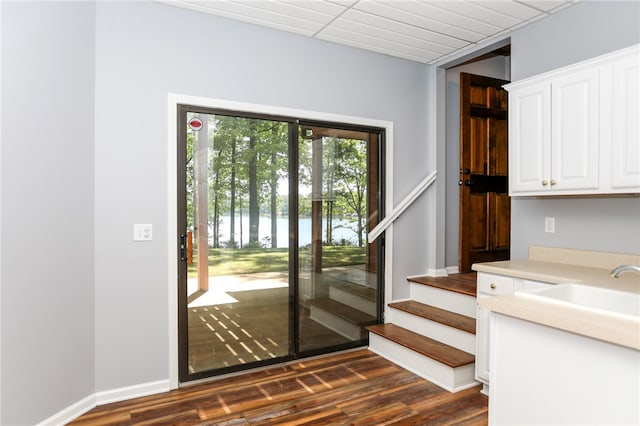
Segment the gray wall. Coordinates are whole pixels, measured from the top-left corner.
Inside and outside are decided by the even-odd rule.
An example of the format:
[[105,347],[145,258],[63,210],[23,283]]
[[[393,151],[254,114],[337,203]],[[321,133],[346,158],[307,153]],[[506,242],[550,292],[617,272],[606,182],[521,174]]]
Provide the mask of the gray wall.
[[93,222],[94,52],[95,6],[90,3],[39,3],[3,2],[1,26],[2,154],[1,172],[2,194],[1,315],[2,360],[1,401],[3,425],[35,424],[94,393],[94,351]]
[[[396,201],[405,195],[427,174],[424,118],[426,114],[426,70],[422,65],[308,38],[153,3],[137,2],[125,3],[99,2],[97,7],[96,58],[95,205],[96,283],[96,390],[100,391],[167,378],[168,360],[167,261],[167,245],[173,236],[167,236],[167,93],[175,93],[320,111],[393,121],[395,125],[394,194]],[[395,246],[394,281],[400,288],[396,293],[407,291],[405,277],[424,269],[426,231],[420,202],[394,226],[399,242]],[[132,243],[133,223],[153,223],[155,239],[150,243]],[[423,239],[416,237],[416,229],[424,231]]]
[[[397,203],[431,170],[435,148],[434,113],[428,106],[429,69],[419,64],[149,2],[43,3],[1,2],[1,163],[0,252],[1,424],[34,424],[96,392],[168,379],[168,305],[167,244],[167,101],[169,92],[390,120],[395,123],[394,196]],[[514,80],[638,42],[638,3],[602,4],[585,1],[563,12],[517,31],[512,40],[512,67]],[[514,200],[513,253],[522,255],[531,243],[640,253],[638,231],[639,200],[619,197],[606,199]],[[434,205],[428,205],[426,194],[394,225],[396,243],[393,255],[393,297],[408,297],[405,276],[423,273],[438,256],[427,243]],[[133,223],[153,223],[155,240],[149,243],[132,243]],[[557,230],[551,241],[541,232],[544,215],[555,215]]]
[[[513,81],[629,46],[640,42],[640,2],[583,1],[565,10],[516,31],[511,35],[511,68]],[[640,198],[602,197],[603,198],[530,199],[512,198],[512,258],[526,258],[528,246],[532,244],[631,253],[640,253]],[[556,217],[556,234],[544,234],[544,216]]]
[[446,152],[446,207],[445,224],[446,228],[445,249],[445,266],[450,267],[457,267],[459,260],[459,188],[458,184],[460,163],[460,87],[459,74],[463,72],[506,80],[510,80],[510,58],[500,56],[452,68],[446,71],[446,132],[445,136]]

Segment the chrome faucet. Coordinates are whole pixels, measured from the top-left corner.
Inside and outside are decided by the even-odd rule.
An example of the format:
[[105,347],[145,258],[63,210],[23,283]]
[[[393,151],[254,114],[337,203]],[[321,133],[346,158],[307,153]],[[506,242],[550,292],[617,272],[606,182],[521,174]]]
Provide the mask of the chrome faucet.
[[620,265],[612,270],[611,273],[611,277],[616,278],[618,278],[621,273],[623,272],[630,271],[634,271],[640,273],[640,266],[634,265]]

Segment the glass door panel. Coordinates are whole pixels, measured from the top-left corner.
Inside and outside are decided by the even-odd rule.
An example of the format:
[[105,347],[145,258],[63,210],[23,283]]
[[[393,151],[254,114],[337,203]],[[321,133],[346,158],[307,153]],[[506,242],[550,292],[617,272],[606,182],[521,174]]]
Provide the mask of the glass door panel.
[[181,330],[182,347],[181,381],[210,375],[214,369],[218,373],[269,363],[292,354],[292,326],[289,279],[288,156],[288,122],[206,113],[186,108],[183,115],[184,143],[184,211],[181,219],[184,232],[181,243],[184,260],[181,273],[186,276],[186,284],[182,294],[183,320],[187,327]]
[[315,126],[299,126],[299,178],[298,199],[299,307],[298,312],[300,352],[317,352],[327,348],[352,346],[357,342],[367,342],[366,326],[376,324],[379,310],[378,306],[377,243],[367,244],[367,232],[377,224],[378,186],[377,168],[378,134],[365,132]]

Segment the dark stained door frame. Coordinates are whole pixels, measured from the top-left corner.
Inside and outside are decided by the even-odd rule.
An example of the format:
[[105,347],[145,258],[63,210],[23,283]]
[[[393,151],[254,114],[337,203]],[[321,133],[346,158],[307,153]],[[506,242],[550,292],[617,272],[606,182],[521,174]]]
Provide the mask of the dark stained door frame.
[[501,87],[509,81],[465,73],[460,73],[460,178],[459,272],[470,272],[472,263],[508,259],[510,255],[510,199],[508,195],[508,159],[507,92]]

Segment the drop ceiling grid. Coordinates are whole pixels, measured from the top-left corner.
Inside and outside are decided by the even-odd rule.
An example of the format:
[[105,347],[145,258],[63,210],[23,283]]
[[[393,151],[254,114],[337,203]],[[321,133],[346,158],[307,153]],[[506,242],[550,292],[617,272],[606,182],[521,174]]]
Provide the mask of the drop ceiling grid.
[[155,0],[171,5],[278,29],[402,58],[422,63],[430,64],[465,51],[567,7],[581,0],[340,0]]

